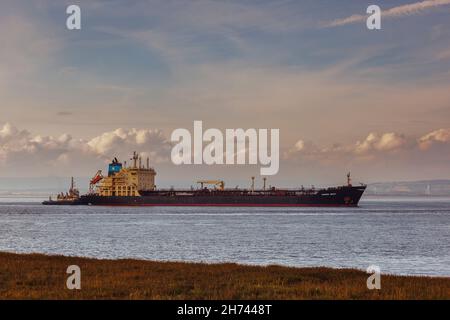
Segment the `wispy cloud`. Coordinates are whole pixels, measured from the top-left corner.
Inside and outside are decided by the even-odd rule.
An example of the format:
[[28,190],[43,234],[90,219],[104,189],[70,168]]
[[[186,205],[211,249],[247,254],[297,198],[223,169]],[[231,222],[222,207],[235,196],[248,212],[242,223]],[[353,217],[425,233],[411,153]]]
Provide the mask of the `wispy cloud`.
[[438,52],[436,56],[437,59],[440,60],[450,59],[450,48],[448,48],[448,49]]
[[[445,5],[450,5],[450,0],[428,0],[395,7],[385,10],[383,10],[382,15],[383,18],[393,18],[412,15],[420,13],[426,10]],[[367,17],[366,15],[355,14],[345,18],[335,20],[325,25],[328,27],[334,27],[341,26],[353,23],[364,21]]]

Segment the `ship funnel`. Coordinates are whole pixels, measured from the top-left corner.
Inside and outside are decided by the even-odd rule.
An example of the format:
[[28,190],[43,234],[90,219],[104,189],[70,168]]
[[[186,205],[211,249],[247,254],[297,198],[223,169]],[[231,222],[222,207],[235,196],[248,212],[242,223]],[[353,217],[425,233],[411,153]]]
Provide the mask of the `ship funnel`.
[[112,162],[109,164],[108,169],[108,176],[111,176],[119,172],[122,168],[122,163],[118,162],[118,161],[115,157]]

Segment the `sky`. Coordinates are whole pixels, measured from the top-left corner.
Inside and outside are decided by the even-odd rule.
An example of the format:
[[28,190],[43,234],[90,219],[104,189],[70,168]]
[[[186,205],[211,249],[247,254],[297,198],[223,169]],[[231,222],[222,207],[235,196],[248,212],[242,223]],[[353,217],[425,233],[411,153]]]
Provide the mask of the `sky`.
[[[0,177],[91,176],[114,156],[126,160],[134,149],[150,157],[160,184],[188,185],[199,178],[222,178],[233,184],[246,184],[249,176],[259,174],[258,166],[175,166],[170,163],[170,133],[178,127],[192,130],[193,120],[202,120],[205,128],[280,128],[280,172],[269,179],[275,184],[284,185],[344,183],[346,171],[351,171],[357,181],[369,182],[450,178],[450,0],[367,1],[259,0],[200,0],[98,1],[2,0],[0,8]],[[366,8],[373,3],[383,9],[381,30],[368,30],[366,26]],[[66,6],[77,3],[81,9],[81,30],[67,30],[66,25]]]

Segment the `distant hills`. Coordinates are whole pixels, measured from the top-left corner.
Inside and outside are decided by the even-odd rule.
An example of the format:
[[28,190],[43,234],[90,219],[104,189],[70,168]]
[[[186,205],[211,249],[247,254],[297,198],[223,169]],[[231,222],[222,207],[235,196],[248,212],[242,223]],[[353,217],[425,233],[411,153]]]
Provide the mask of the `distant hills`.
[[[40,196],[45,195],[46,197],[50,194],[56,194],[60,192],[66,192],[70,186],[70,177],[39,177],[33,178],[11,177],[0,177],[0,196],[11,196],[15,195],[32,196]],[[76,185],[82,193],[87,192],[87,189],[89,178],[76,178]]]
[[421,181],[414,181],[392,182],[388,182],[372,183],[368,185],[365,195],[390,196],[450,196],[450,180],[425,180]]

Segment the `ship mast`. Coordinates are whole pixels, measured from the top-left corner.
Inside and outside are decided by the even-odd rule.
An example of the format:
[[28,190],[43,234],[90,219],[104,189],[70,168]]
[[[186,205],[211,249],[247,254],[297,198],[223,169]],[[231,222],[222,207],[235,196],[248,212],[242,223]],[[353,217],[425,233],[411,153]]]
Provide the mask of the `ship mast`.
[[133,152],[133,157],[130,159],[133,160],[133,168],[136,168],[137,166],[137,161],[139,158],[138,153],[137,155],[136,151]]

